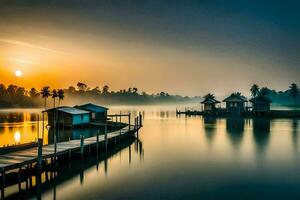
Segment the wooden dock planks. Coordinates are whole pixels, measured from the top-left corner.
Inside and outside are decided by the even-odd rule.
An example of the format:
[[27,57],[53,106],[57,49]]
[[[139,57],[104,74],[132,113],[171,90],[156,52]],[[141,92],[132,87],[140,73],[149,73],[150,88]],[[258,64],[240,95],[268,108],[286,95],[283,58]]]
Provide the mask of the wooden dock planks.
[[[4,170],[16,168],[25,164],[37,161],[38,149],[37,147],[31,147],[33,148],[18,151],[6,154],[0,155],[0,170],[4,171]],[[81,145],[81,141],[79,140],[71,140],[69,141],[57,143],[57,155],[65,153],[71,151],[77,151],[80,149]],[[136,131],[138,127],[131,126],[131,128],[129,128],[128,126],[113,132],[107,133],[107,139],[109,140],[111,139],[127,133],[131,130],[132,131]],[[43,146],[42,150],[42,154],[43,158],[47,158],[55,156],[54,155],[54,144],[49,144],[51,145],[47,145]],[[84,139],[84,146],[93,145],[97,143],[97,136],[96,136]],[[99,140],[98,142],[100,143],[105,141],[105,135],[99,135]]]

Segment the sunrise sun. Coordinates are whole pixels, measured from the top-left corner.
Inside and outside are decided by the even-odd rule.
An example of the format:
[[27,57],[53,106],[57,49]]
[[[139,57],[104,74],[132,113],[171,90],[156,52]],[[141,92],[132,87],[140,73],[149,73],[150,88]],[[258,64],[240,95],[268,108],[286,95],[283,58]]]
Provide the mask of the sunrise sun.
[[22,76],[22,71],[18,70],[15,71],[15,76],[20,77]]

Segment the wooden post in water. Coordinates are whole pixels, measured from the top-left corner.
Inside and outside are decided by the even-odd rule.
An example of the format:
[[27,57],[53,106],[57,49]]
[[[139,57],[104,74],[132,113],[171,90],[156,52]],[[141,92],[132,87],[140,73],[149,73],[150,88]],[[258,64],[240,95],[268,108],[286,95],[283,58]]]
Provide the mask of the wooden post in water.
[[108,142],[107,133],[107,125],[105,125],[105,150],[107,151]]
[[43,139],[42,138],[38,138],[38,164],[37,168],[38,166],[38,170],[39,172],[42,168],[42,153]]
[[129,132],[131,128],[131,114],[129,112],[128,116],[128,120]]
[[142,124],[142,115],[143,114],[139,113],[139,125],[141,128]]
[[97,131],[96,140],[96,152],[98,152],[99,148],[99,130]]
[[83,156],[84,152],[84,137],[82,134],[81,137],[80,150],[81,156]]

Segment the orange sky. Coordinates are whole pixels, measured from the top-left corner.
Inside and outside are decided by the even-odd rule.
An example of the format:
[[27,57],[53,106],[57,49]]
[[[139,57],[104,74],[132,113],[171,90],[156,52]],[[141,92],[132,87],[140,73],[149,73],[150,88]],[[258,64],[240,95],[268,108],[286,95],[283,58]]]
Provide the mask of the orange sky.
[[[153,12],[141,13],[126,5],[111,7],[94,2],[82,9],[81,5],[63,6],[53,3],[53,8],[46,5],[25,4],[19,5],[11,3],[4,4],[0,10],[0,73],[1,83],[22,85],[27,88],[34,87],[39,88],[46,85],[53,87],[67,87],[71,85],[76,85],[78,81],[87,83],[90,87],[101,86],[108,84],[114,91],[130,87],[137,87],[142,91],[153,93],[165,91],[175,94],[192,95],[202,95],[208,92],[213,92],[219,95],[225,95],[235,91],[248,92],[251,85],[256,82],[261,86],[266,86],[279,90],[287,89],[290,83],[299,81],[297,63],[296,52],[289,52],[292,42],[286,40],[281,29],[274,22],[244,14],[232,16],[225,13],[201,12],[204,8],[195,5],[196,12],[192,13],[183,6],[179,13],[177,8],[161,5],[161,10],[148,7]],[[15,70],[20,70],[24,73],[22,77],[15,77]],[[210,6],[206,8],[214,11],[221,8]]]

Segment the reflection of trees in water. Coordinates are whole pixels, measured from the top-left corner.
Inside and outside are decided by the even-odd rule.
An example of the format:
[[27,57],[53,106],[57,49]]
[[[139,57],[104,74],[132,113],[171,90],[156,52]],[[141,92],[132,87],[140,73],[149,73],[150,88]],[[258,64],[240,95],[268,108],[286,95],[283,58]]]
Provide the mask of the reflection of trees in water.
[[37,121],[38,117],[38,113],[20,112],[3,112],[5,113],[0,113],[0,123],[3,123],[8,122],[6,123],[20,122]]
[[299,119],[293,119],[292,124],[292,141],[294,150],[297,151],[298,147],[298,133],[299,123]]
[[253,119],[253,135],[256,146],[256,150],[257,149],[259,153],[263,153],[265,150],[267,148],[270,136],[270,119],[260,119],[256,118],[258,119]]
[[204,120],[204,125],[205,133],[207,140],[210,144],[212,143],[216,133],[216,127],[217,119],[213,117],[205,117],[203,118]]
[[242,141],[244,133],[245,120],[242,118],[227,118],[226,121],[226,128],[230,141],[231,141],[233,146],[238,148]]

